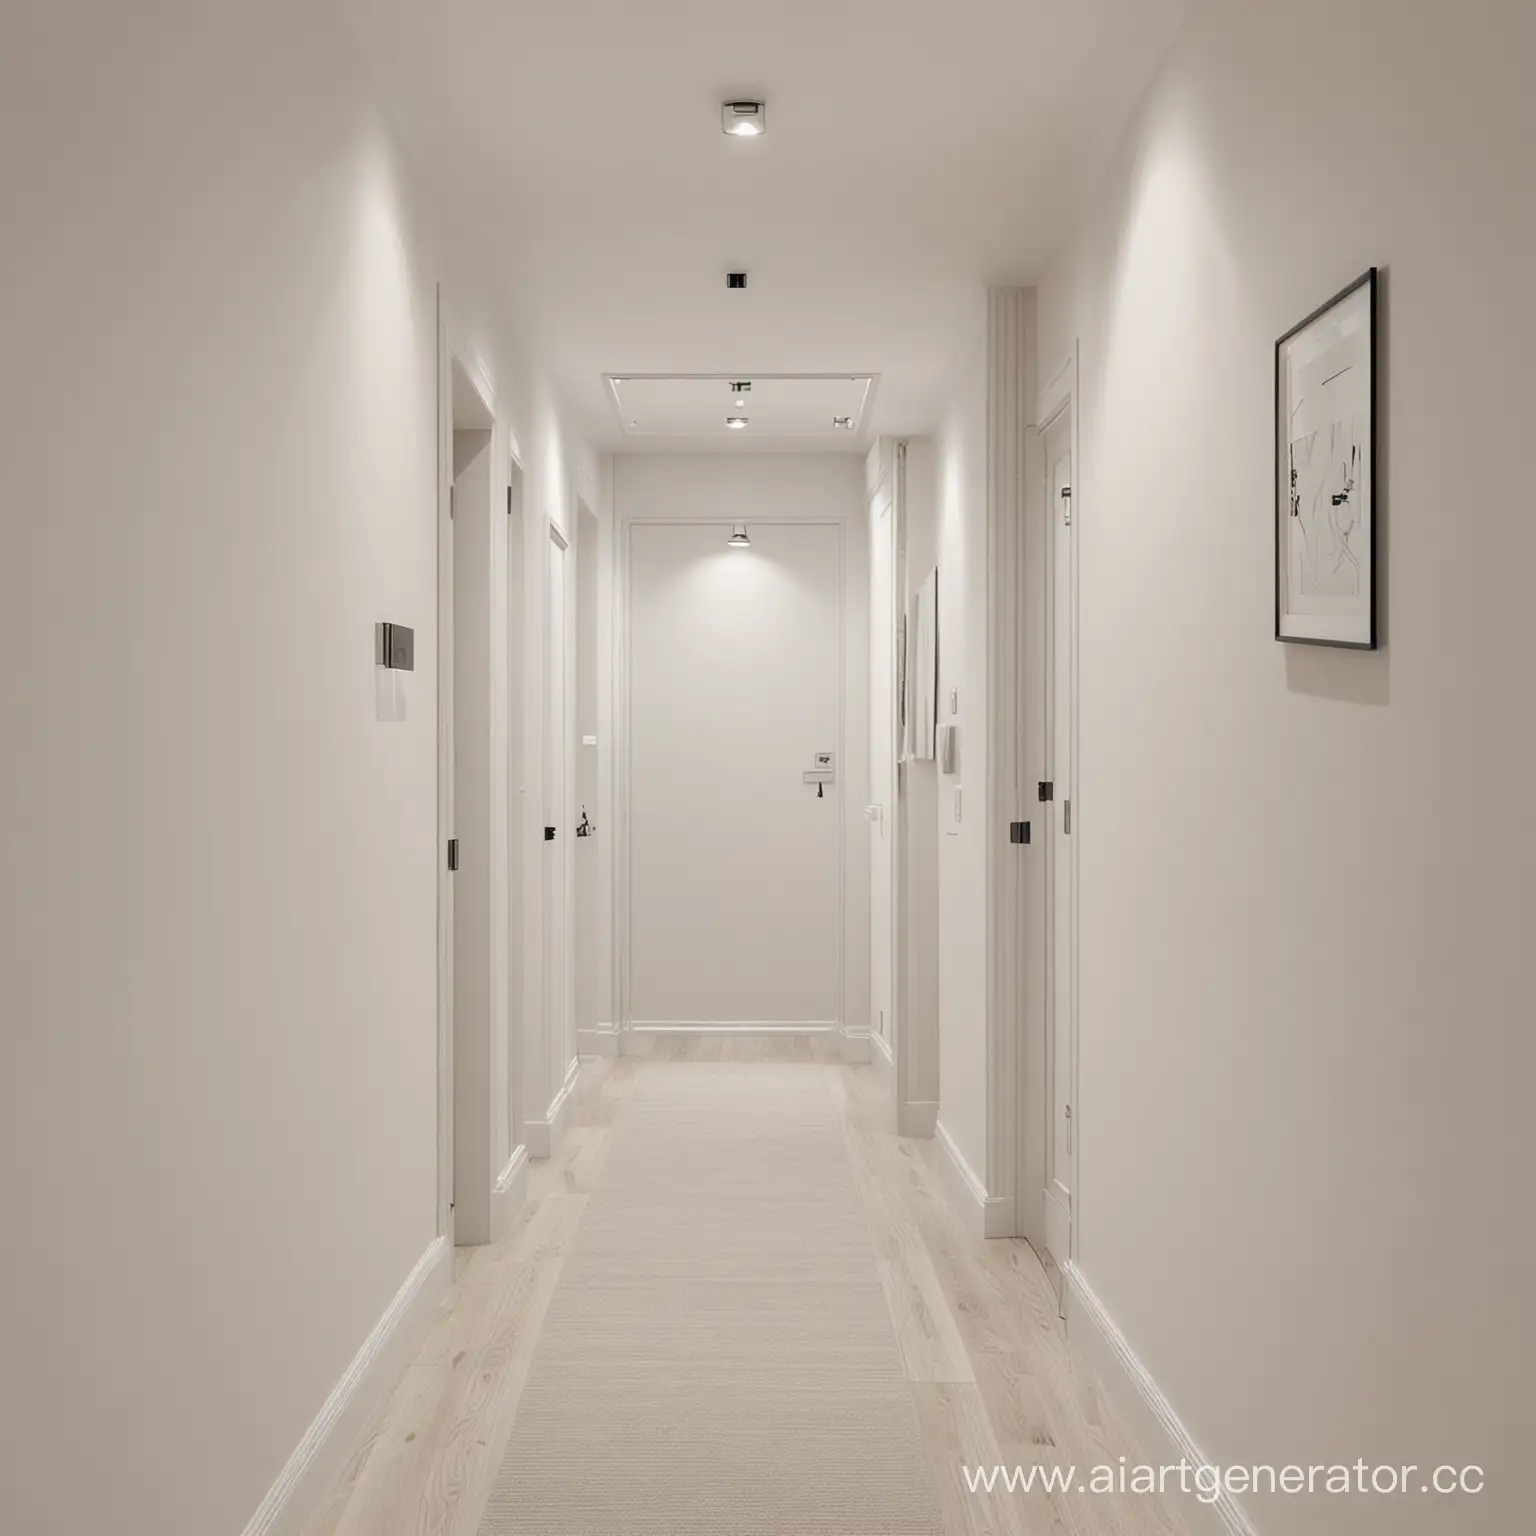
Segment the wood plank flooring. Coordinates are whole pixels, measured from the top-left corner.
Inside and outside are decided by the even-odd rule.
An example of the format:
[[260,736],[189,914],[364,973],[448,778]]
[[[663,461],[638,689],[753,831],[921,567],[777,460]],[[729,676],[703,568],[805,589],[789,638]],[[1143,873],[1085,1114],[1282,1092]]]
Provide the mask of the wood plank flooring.
[[307,1536],[474,1536],[509,1437],[548,1306],[590,1194],[597,1186],[626,1098],[649,1060],[818,1061],[842,1110],[844,1138],[949,1536],[1185,1536],[1178,1512],[1157,1498],[1042,1491],[971,1493],[964,1483],[963,1466],[1097,1465],[1144,1459],[1066,1343],[1049,1279],[1026,1243],[971,1238],[948,1208],[935,1145],[895,1137],[885,1087],[875,1067],[849,1067],[836,1060],[833,1040],[813,1036],[729,1037],[658,1036],[649,1056],[587,1062],[565,1139],[553,1159],[531,1165],[528,1202],[501,1243],[458,1253],[453,1288],[418,1354],[360,1439],[341,1481]]

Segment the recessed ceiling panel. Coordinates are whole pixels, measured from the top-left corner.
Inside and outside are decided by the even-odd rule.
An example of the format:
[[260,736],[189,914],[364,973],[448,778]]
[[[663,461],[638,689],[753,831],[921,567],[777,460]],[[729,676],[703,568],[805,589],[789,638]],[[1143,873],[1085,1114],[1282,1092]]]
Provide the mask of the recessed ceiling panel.
[[874,381],[873,375],[768,376],[741,373],[717,376],[607,375],[607,381],[625,437],[704,438],[739,439],[746,442],[770,439],[812,439],[853,441],[859,437]]

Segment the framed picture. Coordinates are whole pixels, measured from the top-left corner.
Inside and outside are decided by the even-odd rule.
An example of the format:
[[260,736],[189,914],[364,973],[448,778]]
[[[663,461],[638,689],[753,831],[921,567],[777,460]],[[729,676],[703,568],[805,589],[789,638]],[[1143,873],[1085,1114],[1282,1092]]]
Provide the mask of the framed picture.
[[1279,339],[1276,345],[1276,638],[1281,641],[1371,649],[1377,647],[1376,560],[1376,405],[1377,269],[1373,268]]

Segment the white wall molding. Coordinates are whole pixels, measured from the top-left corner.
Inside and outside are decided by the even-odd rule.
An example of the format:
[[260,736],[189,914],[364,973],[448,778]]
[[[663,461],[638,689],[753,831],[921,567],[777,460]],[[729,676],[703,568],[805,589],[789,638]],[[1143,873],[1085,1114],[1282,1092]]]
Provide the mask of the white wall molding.
[[445,1236],[432,1241],[341,1377],[246,1526],[243,1536],[301,1536],[345,1467],[353,1443],[370,1414],[385,1397],[425,1331],[451,1280],[453,1250]]
[[615,1058],[620,1054],[619,1033],[612,1024],[600,1023],[592,1028],[579,1028],[577,1032],[578,1054],[601,1058]]
[[955,1210],[973,1236],[985,1238],[1014,1236],[1015,1208],[1011,1197],[989,1196],[980,1178],[964,1157],[955,1141],[942,1123],[935,1119],[933,1135],[943,1154],[942,1164],[950,1197]]
[[550,1158],[563,1139],[568,1118],[569,1101],[579,1081],[582,1067],[579,1054],[569,1064],[562,1084],[543,1119],[526,1123],[525,1130],[528,1154],[531,1158],[542,1160]]
[[[1067,1326],[1071,1343],[1092,1366],[1138,1438],[1147,1461],[1159,1464],[1187,1461],[1191,1466],[1211,1465],[1211,1460],[1198,1446],[1171,1403],[1074,1262],[1063,1266],[1066,1293]],[[1180,1503],[1194,1536],[1261,1536],[1245,1508],[1225,1488],[1210,1504],[1193,1497]]]

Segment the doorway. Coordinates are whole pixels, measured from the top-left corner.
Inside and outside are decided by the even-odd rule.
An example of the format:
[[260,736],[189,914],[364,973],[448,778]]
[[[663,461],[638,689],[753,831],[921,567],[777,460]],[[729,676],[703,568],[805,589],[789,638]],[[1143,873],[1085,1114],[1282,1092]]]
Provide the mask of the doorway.
[[580,1054],[613,1054],[616,1047],[610,1000],[611,976],[606,954],[603,896],[609,870],[603,857],[608,831],[599,813],[601,788],[598,745],[600,689],[599,647],[600,639],[599,590],[600,527],[597,518],[583,500],[576,507],[575,572],[575,719],[571,739],[575,743],[573,860],[575,880],[572,929],[576,1044]]
[[1049,799],[1042,808],[1045,849],[1045,1180],[1044,1219],[1047,1266],[1060,1296],[1062,1271],[1072,1258],[1077,1127],[1075,1123],[1077,1058],[1076,873],[1074,828],[1077,722],[1077,575],[1074,488],[1074,401],[1069,395],[1042,428],[1045,487],[1045,757]]
[[449,676],[444,695],[451,769],[451,841],[449,851],[452,951],[452,1215],[457,1243],[476,1244],[492,1241],[498,1146],[507,1136],[495,1090],[498,1038],[504,1048],[505,1020],[497,1006],[496,971],[499,849],[493,836],[494,785],[497,771],[492,640],[496,619],[491,576],[496,560],[499,470],[493,459],[494,411],[489,392],[456,357],[451,361],[447,558],[451,570]]
[[832,522],[731,523],[639,521],[629,524],[627,575],[628,654],[627,923],[628,1028],[645,1032],[836,1033],[843,1024],[844,944],[843,528]]

